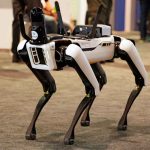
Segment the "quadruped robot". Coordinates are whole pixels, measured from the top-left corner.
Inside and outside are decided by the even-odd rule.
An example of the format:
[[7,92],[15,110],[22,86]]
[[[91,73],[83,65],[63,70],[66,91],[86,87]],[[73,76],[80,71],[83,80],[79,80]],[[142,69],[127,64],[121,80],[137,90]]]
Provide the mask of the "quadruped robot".
[[81,102],[78,107],[73,118],[71,125],[65,136],[64,141],[65,144],[73,144],[75,135],[74,134],[75,127],[78,121],[82,114],[81,123],[82,126],[90,126],[90,117],[89,112],[92,105],[95,99],[99,92],[107,81],[105,73],[99,62],[102,61],[109,60],[113,58],[120,58],[127,62],[135,78],[136,88],[132,90],[127,102],[124,112],[118,124],[118,130],[127,130],[127,116],[130,109],[134,101],[139,94],[143,87],[148,84],[148,76],[142,61],[136,48],[133,41],[128,40],[122,37],[116,36],[111,34],[111,27],[106,25],[97,25],[97,21],[101,11],[104,6],[102,5],[99,7],[98,12],[93,25],[91,26],[83,25],[85,26],[76,26],[74,30],[71,34],[67,33],[64,27],[58,2],[56,0],[55,5],[58,16],[58,34],[52,34],[46,35],[44,23],[44,18],[42,10],[39,8],[33,8],[31,12],[32,30],[31,29],[32,38],[28,37],[25,32],[23,17],[24,16],[20,15],[20,26],[22,34],[25,40],[21,41],[18,47],[18,53],[22,59],[37,78],[43,86],[44,95],[40,99],[37,105],[31,122],[27,130],[26,135],[26,139],[31,140],[36,139],[36,130],[35,125],[39,115],[42,109],[47,102],[51,98],[52,94],[56,92],[56,88],[55,81],[51,75],[49,71],[55,69],[62,68],[67,65],[74,68],[78,74],[84,84],[85,88],[86,95]]

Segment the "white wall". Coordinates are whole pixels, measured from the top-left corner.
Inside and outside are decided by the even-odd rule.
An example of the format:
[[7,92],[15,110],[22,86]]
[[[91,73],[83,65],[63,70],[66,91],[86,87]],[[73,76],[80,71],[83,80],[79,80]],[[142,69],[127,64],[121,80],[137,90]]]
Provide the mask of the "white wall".
[[11,34],[12,30],[12,10],[8,8],[4,9],[0,9],[0,15],[1,13],[0,18],[0,23],[1,21],[0,26],[0,48],[2,48],[7,49],[11,47],[11,43],[12,39],[11,35],[13,34]]
[[126,5],[125,10],[125,31],[129,32],[130,31],[134,29],[135,24],[135,20],[132,18],[136,18],[136,13],[135,15],[136,11],[136,0],[131,0],[133,1],[129,0],[126,0],[125,7]]
[[12,33],[12,13],[11,4],[11,0],[6,0],[4,1],[0,1],[0,50],[1,48],[5,48],[7,49],[11,47],[12,36],[11,31]]
[[85,19],[87,8],[87,1],[85,0],[79,0],[79,6],[78,4],[79,9],[79,13],[80,12],[78,17],[77,20],[78,24],[85,24]]

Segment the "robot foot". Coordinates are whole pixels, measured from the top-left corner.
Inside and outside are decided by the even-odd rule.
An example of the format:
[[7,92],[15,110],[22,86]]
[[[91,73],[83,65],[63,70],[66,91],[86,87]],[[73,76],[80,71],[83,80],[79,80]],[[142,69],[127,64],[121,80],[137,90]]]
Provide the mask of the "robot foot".
[[90,126],[90,121],[86,120],[81,120],[81,126],[85,127]]
[[127,125],[118,125],[117,130],[120,131],[126,131],[127,129]]
[[74,143],[74,138],[65,138],[64,140],[64,144],[67,145],[73,145]]
[[36,138],[36,131],[35,126],[32,130],[31,128],[30,125],[29,128],[28,128],[25,136],[26,140],[35,140]]
[[123,116],[120,120],[118,124],[117,130],[119,131],[123,131],[127,130],[127,116]]
[[36,140],[36,134],[32,133],[28,134],[27,132],[25,136],[26,140]]

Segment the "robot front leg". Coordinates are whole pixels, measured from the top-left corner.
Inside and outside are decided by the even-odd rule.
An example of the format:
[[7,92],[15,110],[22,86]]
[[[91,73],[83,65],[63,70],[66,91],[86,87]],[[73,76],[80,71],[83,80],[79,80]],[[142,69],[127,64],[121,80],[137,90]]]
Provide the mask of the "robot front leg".
[[65,57],[67,64],[75,69],[80,77],[84,85],[85,85],[86,95],[81,102],[78,107],[73,118],[71,125],[65,136],[64,141],[65,144],[73,144],[74,142],[74,130],[77,123],[80,117],[84,111],[94,100],[96,96],[98,91],[99,91],[99,86],[98,82],[90,65],[87,59],[81,49],[77,46],[73,44],[72,44],[67,48],[66,53],[66,57]]
[[35,111],[30,124],[26,132],[26,139],[29,140],[35,140],[36,138],[36,130],[35,125],[39,115],[41,111],[52,95],[56,90],[55,82],[53,78],[49,72],[44,70],[37,70],[32,68],[30,63],[28,55],[26,49],[24,49],[18,52],[20,56],[22,59],[33,73],[36,77],[41,83],[43,87],[44,94],[40,99],[35,109]]
[[[106,75],[100,63],[94,63],[96,64],[91,64],[92,69],[99,83],[99,86],[100,90],[101,90],[105,83],[106,85],[107,81]],[[89,112],[91,107],[93,103],[93,101],[91,101],[85,110],[81,120],[81,126],[89,126],[90,124],[90,117]]]
[[141,59],[137,50],[132,42],[128,40],[123,40],[120,44],[118,49],[117,52],[118,56],[123,60],[127,61],[128,64],[131,70],[135,77],[135,81],[136,85],[135,89],[133,89],[129,97],[123,114],[118,124],[118,130],[126,130],[127,128],[127,116],[130,109],[137,96],[138,96],[142,89],[144,85],[147,85],[148,81],[147,77],[147,73],[145,69],[144,65]]

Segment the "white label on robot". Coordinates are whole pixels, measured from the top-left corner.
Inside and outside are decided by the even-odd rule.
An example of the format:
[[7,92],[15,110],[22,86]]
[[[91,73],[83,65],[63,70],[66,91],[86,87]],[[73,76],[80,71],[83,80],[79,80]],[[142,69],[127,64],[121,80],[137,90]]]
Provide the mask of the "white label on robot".
[[38,37],[38,33],[35,31],[31,31],[33,41],[34,39],[35,41]]

